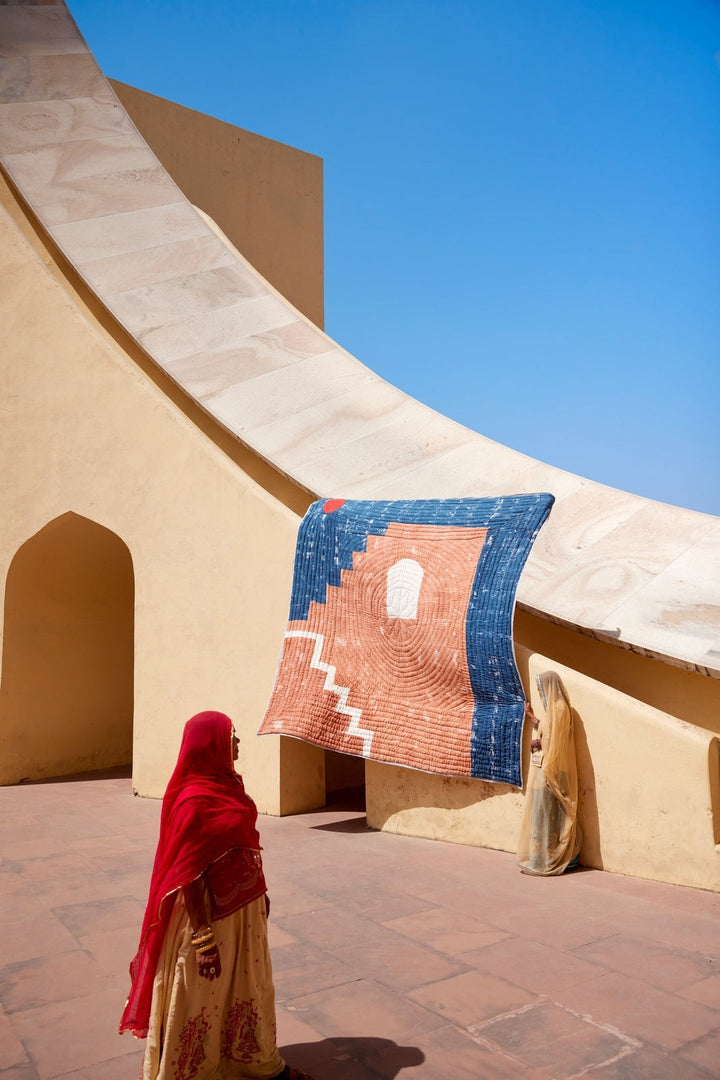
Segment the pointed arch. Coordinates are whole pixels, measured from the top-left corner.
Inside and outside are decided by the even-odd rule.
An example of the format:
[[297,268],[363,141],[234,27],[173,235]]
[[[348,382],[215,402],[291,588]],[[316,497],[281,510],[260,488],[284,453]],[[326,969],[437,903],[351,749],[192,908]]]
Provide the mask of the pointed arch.
[[6,581],[0,710],[0,782],[8,783],[94,770],[128,763],[132,756],[134,641],[134,576],[131,556],[126,544],[110,529],[70,511],[48,523],[18,549],[10,565]]

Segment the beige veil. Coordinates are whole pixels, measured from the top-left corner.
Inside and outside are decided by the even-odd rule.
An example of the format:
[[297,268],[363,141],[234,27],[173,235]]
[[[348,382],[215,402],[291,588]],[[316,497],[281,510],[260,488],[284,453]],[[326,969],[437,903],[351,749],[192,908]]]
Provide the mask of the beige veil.
[[560,875],[577,856],[580,848],[580,835],[577,821],[578,783],[573,714],[567,693],[558,675],[553,672],[545,672],[537,678],[545,708],[543,717],[539,723],[536,736],[541,741],[541,751],[530,762],[525,804],[518,843],[518,864],[524,872],[541,875]]

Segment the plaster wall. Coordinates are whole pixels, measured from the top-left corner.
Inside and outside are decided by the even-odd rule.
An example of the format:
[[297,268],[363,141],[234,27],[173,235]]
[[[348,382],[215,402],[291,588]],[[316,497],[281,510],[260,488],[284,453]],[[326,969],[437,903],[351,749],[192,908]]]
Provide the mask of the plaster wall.
[[[517,651],[519,664],[534,709],[539,716],[542,709],[535,686],[535,676],[548,668],[557,671],[566,685],[575,713],[580,792],[579,818],[583,834],[580,864],[637,876],[720,891],[720,761],[717,736],[632,698],[550,658],[520,647]],[[508,787],[470,780],[442,778],[369,761],[366,768],[368,825],[395,832],[515,851],[524,795]],[[525,731],[526,769],[529,733]]]
[[[240,469],[217,424],[208,428],[142,369],[143,358],[130,341],[114,336],[69,268],[35,230],[4,182],[0,212],[0,322],[4,416],[0,431],[4,511],[0,519],[0,587],[4,613],[2,682],[0,688],[0,782],[6,784],[128,762],[132,740],[134,788],[140,795],[161,795],[176,757],[183,722],[197,710],[217,707],[233,716],[241,739],[241,764],[248,789],[265,812],[284,812],[303,808],[306,747],[254,738],[271,686],[287,608],[297,518],[308,497],[256,462]],[[121,642],[124,666],[111,658]]]
[[212,218],[233,244],[264,278],[318,327],[324,326],[323,214],[323,159],[110,79],[112,87],[146,142],[189,200]]

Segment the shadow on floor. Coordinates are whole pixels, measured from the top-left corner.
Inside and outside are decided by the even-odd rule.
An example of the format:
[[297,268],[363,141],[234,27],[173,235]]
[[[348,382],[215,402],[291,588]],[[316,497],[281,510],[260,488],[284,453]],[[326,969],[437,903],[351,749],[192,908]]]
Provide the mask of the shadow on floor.
[[310,826],[313,830],[333,832],[336,833],[360,833],[368,831],[377,831],[368,826],[366,817],[364,815],[333,822]]
[[26,779],[19,780],[18,784],[24,786],[85,782],[113,779],[132,779],[132,764],[128,763],[106,769],[34,780]]
[[314,1080],[394,1080],[403,1070],[421,1065],[426,1060],[423,1052],[417,1046],[401,1046],[388,1039],[368,1037],[328,1038],[319,1042],[288,1045],[280,1048],[281,1053],[289,1065],[308,1071]]
[[329,793],[327,804],[307,813],[309,817],[313,814],[324,815],[335,812],[342,814],[354,815],[310,827],[317,830],[332,832],[349,833],[360,833],[369,830],[365,813],[365,788],[363,786],[343,789]]

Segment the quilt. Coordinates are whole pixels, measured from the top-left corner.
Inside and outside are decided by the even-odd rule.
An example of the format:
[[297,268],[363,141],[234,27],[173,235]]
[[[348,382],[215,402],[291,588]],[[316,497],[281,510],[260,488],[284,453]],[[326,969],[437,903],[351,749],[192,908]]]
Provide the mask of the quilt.
[[328,749],[449,776],[464,776],[522,786],[521,747],[525,697],[515,661],[512,639],[512,619],[519,577],[532,545],[555,500],[548,493],[487,498],[398,501],[325,499],[313,503],[300,524],[296,549],[289,618],[271,698],[259,733],[292,736]]

